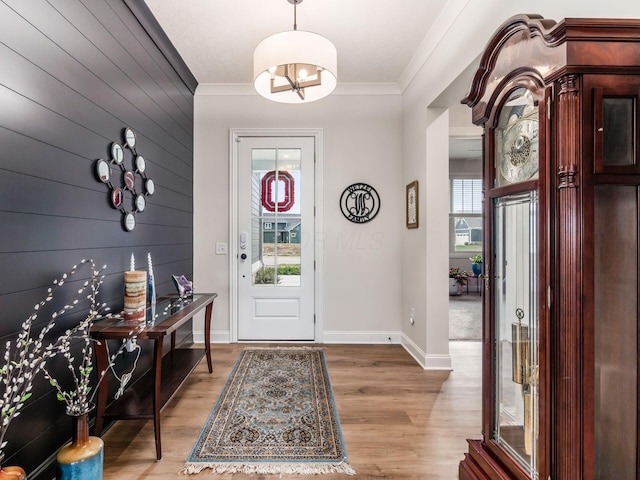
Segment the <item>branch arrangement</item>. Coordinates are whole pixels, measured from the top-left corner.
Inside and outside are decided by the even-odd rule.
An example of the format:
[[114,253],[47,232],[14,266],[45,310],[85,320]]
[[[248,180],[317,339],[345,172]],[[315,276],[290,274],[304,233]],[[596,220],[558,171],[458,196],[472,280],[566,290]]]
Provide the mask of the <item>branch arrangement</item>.
[[[93,398],[97,390],[91,386],[93,367],[93,340],[90,335],[90,330],[94,322],[111,316],[105,303],[99,303],[97,297],[105,276],[103,275],[106,265],[98,269],[92,259],[87,260],[83,259],[79,265],[74,265],[69,273],[65,273],[48,288],[46,297],[34,306],[33,312],[24,322],[16,340],[5,342],[4,363],[0,371],[0,454],[6,445],[5,435],[13,419],[20,415],[21,410],[25,403],[32,395],[33,381],[41,371],[57,391],[57,398],[66,403],[67,414],[77,415],[91,411]],[[75,275],[79,268],[87,265],[90,269],[91,275],[78,290],[72,301],[52,313],[48,321],[42,328],[37,336],[33,335],[34,324],[44,307],[53,300],[55,291],[59,289]],[[88,300],[89,308],[87,316],[50,343],[46,343],[46,337],[54,327],[59,318],[83,303]],[[73,383],[71,387],[65,390],[54,376],[47,364],[48,360],[59,356],[64,358]],[[101,381],[117,357],[124,350],[125,340],[119,348],[110,358],[108,368],[97,374],[97,384]],[[76,359],[71,351],[76,342],[82,342],[80,358]]]

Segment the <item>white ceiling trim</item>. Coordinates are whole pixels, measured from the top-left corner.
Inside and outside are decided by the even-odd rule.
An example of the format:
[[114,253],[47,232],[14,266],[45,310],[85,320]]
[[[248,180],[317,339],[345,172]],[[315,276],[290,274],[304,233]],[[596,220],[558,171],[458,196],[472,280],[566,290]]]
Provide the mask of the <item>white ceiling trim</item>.
[[409,62],[398,80],[399,89],[403,93],[405,90],[421,69],[431,54],[438,46],[442,39],[465,8],[470,0],[449,0],[429,31],[427,35],[421,43]]
[[[401,95],[402,91],[397,83],[339,83],[334,91],[331,95],[352,95],[356,96],[361,95]],[[252,84],[224,84],[200,83],[196,89],[196,95],[211,96],[247,96],[258,95]]]
[[239,96],[258,95],[253,86],[253,84],[232,84],[226,83],[224,84],[200,83],[196,90],[196,95],[217,96]]
[[335,95],[401,95],[402,92],[398,84],[390,82],[388,83],[378,82],[380,83],[338,83],[336,90],[332,93]]

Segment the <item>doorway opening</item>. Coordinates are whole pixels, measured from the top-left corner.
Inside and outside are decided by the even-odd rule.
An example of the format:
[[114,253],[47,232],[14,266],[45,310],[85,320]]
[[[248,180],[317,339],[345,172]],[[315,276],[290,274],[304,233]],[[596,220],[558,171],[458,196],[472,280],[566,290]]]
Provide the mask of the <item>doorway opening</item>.
[[482,261],[482,242],[483,236],[482,213],[482,144],[481,137],[450,137],[449,146],[450,207],[449,212],[449,269],[457,269],[469,277],[454,291],[450,289],[449,304],[449,340],[482,341],[482,295],[484,286],[481,275],[482,263],[474,265],[473,261]]

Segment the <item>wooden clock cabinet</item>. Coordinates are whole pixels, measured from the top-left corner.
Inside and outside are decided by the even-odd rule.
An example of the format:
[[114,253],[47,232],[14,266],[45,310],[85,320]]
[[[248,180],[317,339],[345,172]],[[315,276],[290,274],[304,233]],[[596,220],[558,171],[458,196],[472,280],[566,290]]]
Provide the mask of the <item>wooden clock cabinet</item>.
[[472,122],[483,127],[483,156],[485,289],[483,299],[483,339],[482,438],[468,440],[469,448],[459,466],[460,479],[639,480],[639,416],[638,412],[640,246],[640,20],[570,18],[557,22],[534,15],[518,15],[507,20],[490,39],[464,103],[472,108]]

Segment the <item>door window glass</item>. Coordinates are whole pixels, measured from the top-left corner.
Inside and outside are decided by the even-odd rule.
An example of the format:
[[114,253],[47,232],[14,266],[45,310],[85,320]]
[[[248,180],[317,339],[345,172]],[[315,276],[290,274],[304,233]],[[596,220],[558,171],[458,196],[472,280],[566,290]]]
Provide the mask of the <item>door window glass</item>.
[[252,257],[253,285],[282,286],[301,286],[301,243],[303,239],[300,193],[303,186],[300,164],[301,150],[297,148],[252,149],[251,191],[252,199]]

